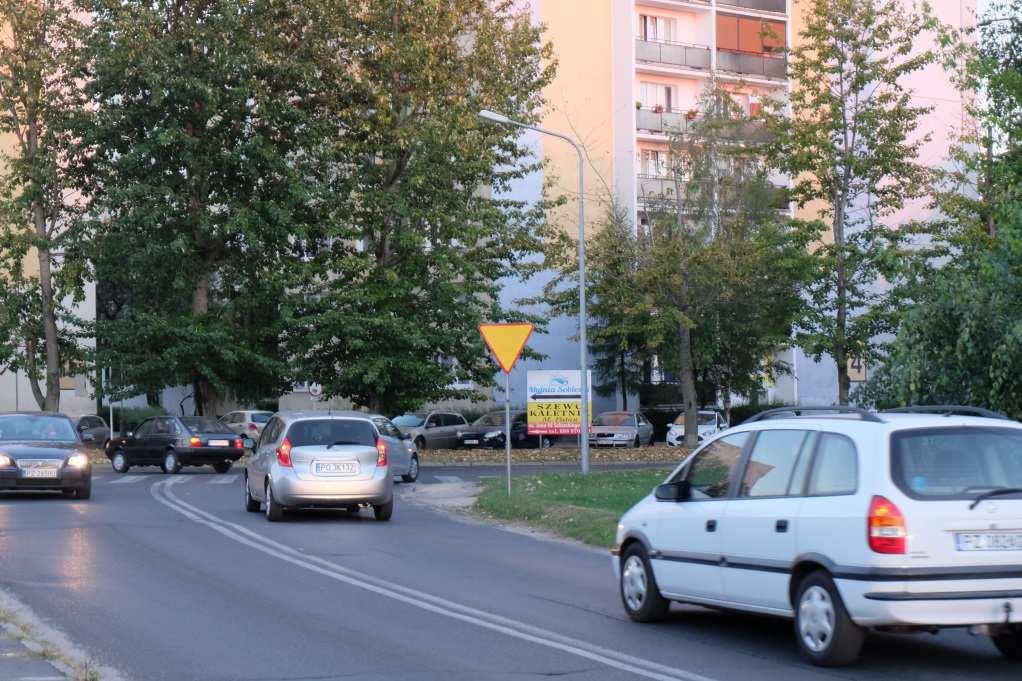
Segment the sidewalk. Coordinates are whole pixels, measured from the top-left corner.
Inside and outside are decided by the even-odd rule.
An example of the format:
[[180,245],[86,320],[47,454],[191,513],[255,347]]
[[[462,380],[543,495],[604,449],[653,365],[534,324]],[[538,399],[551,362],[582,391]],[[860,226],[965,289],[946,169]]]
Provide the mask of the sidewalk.
[[14,625],[2,624],[0,628],[0,681],[66,681],[72,678],[48,660],[44,659],[42,647],[30,641],[22,641],[17,638],[19,631]]

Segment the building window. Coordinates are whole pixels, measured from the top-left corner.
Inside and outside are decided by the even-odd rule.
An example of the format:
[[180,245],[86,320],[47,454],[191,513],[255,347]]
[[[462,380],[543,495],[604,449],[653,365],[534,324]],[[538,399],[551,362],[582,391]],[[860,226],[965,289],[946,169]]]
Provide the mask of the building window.
[[640,82],[640,100],[644,108],[653,109],[661,109],[668,112],[674,110],[678,101],[677,90],[676,86],[659,83],[644,82]]
[[782,22],[757,20],[721,14],[717,16],[717,49],[763,54],[767,54],[783,50],[786,45],[786,25]]
[[643,149],[640,154],[640,171],[644,176],[659,177],[666,177],[668,173],[668,155],[666,150],[661,150]]
[[639,36],[642,40],[662,42],[675,40],[675,20],[668,18],[651,15],[639,15]]

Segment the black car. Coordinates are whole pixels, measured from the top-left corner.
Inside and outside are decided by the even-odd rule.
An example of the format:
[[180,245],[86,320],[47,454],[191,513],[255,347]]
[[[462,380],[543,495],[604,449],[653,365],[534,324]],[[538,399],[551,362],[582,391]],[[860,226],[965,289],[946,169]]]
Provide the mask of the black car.
[[[504,410],[495,410],[484,415],[478,419],[470,426],[461,428],[458,432],[458,446],[465,448],[501,448],[505,446]],[[537,436],[529,435],[527,431],[527,413],[523,411],[511,411],[511,441],[513,447],[532,448],[545,448],[550,446],[552,441],[549,436]]]
[[126,473],[133,466],[159,465],[166,474],[178,473],[183,466],[212,465],[216,473],[227,473],[235,462],[244,455],[246,446],[251,442],[240,437],[217,419],[210,417],[186,416],[161,416],[150,418],[142,422],[135,431],[126,433],[122,436],[111,440],[106,451],[115,472]]
[[92,467],[88,456],[83,450],[83,444],[71,420],[63,414],[31,412],[0,413],[0,491],[7,490],[61,491],[65,496],[88,500],[91,496]]

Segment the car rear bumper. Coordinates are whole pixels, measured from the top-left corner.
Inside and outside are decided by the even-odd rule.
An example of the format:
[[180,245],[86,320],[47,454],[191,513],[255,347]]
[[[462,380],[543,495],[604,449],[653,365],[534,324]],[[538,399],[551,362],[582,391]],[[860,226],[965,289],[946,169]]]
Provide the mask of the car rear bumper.
[[392,470],[389,466],[385,468],[378,468],[372,478],[364,480],[346,480],[341,478],[317,480],[302,480],[290,473],[277,470],[272,478],[273,495],[283,506],[340,506],[357,503],[384,504],[393,499],[393,483]]
[[232,447],[226,448],[218,448],[202,447],[200,448],[176,449],[175,451],[180,462],[184,465],[209,465],[220,462],[227,461],[234,462],[238,460],[245,454],[245,450]]
[[77,489],[91,484],[91,467],[81,469],[66,467],[61,470],[58,478],[23,478],[17,469],[0,471],[0,491],[23,490],[50,490]]
[[836,580],[842,597],[853,620],[862,626],[920,626],[951,627],[990,624],[1022,623],[1022,579],[1014,578],[918,582],[876,582],[849,580]]

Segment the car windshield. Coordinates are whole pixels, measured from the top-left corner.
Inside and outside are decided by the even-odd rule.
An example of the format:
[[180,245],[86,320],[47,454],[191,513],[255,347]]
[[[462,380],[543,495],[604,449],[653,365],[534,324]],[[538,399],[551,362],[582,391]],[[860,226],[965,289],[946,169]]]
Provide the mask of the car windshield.
[[[711,425],[715,424],[716,416],[714,412],[699,412],[697,416],[697,425]],[[683,412],[678,415],[674,421],[674,425],[684,425],[685,421],[685,413]]]
[[253,412],[251,416],[251,421],[255,423],[267,423],[273,414],[270,412]]
[[405,414],[392,419],[392,423],[399,427],[414,428],[423,425],[425,420],[421,415],[413,414]]
[[43,415],[5,415],[0,417],[0,441],[48,441],[73,442],[78,440],[71,422],[66,417]]
[[504,424],[504,414],[503,410],[498,412],[490,412],[477,419],[473,424],[475,426],[500,426]]
[[892,472],[895,482],[907,495],[921,499],[970,499],[985,491],[1008,487],[1022,487],[1022,430],[1005,428],[981,428],[950,427],[903,431],[892,435]]
[[180,420],[191,433],[210,433],[235,434],[227,426],[218,420],[210,417],[199,417],[195,416],[191,417],[180,417]]
[[376,443],[376,434],[372,425],[369,421],[358,419],[316,419],[295,422],[290,428],[287,434],[288,439],[294,447],[310,446],[328,446],[336,444],[350,444],[374,447]]
[[605,413],[597,416],[593,421],[593,425],[598,426],[629,426],[634,425],[634,417],[628,413]]

